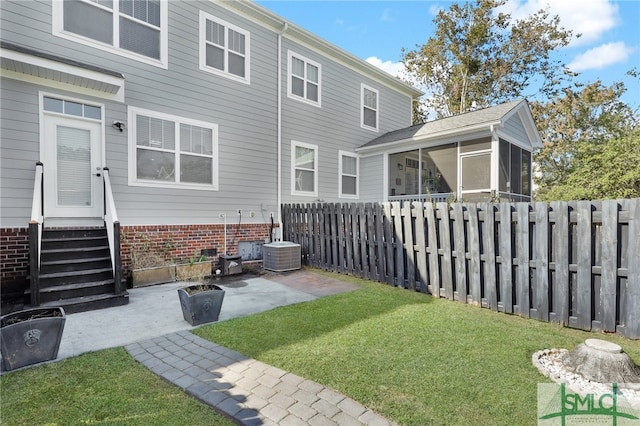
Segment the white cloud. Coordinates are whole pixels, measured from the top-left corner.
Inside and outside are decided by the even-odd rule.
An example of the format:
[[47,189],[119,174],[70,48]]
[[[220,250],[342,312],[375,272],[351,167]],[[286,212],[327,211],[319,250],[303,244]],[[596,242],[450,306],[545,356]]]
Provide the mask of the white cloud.
[[548,6],[551,15],[559,15],[561,27],[574,31],[574,35],[583,34],[580,38],[573,40],[572,46],[586,45],[599,41],[605,32],[615,27],[620,23],[618,6],[609,0],[511,0],[499,10],[506,12],[510,12],[514,18],[522,18]]
[[401,77],[404,73],[404,65],[400,62],[394,62],[389,60],[385,61],[373,56],[366,59],[366,63],[367,62],[383,70],[392,75],[397,77]]
[[574,58],[574,59],[568,66],[572,71],[579,72],[591,69],[601,69],[613,64],[625,62],[633,52],[633,48],[626,46],[624,42],[617,42],[613,43],[609,43],[590,49]]

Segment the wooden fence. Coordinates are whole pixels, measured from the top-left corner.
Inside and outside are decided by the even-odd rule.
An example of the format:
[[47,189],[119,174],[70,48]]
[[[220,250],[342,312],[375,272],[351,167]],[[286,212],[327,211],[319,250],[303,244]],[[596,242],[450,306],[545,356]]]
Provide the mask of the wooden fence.
[[640,198],[630,200],[594,202],[589,201],[541,203],[446,203],[318,204],[283,206],[283,230],[285,240],[300,243],[304,263],[327,270],[349,274],[503,312],[561,324],[578,329],[617,332],[632,339],[640,339]]

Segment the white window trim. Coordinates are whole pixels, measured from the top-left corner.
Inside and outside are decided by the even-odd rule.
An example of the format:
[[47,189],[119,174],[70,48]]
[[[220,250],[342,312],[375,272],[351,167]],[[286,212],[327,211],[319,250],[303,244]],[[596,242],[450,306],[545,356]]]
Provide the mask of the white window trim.
[[[95,48],[161,68],[168,69],[168,0],[160,0],[160,60],[158,60],[120,48],[114,45],[106,44],[78,34],[70,32],[64,30],[64,25],[63,0],[52,0],[52,35],[69,40],[80,43],[89,47]],[[114,25],[114,35],[118,32]],[[117,8],[117,1],[114,0],[114,4]],[[118,18],[113,21],[118,23]],[[90,4],[95,5],[95,3]]]
[[[290,50],[288,50],[287,73],[287,96],[292,99],[312,105],[317,107],[321,107],[322,95],[322,69],[320,64],[316,62]],[[306,64],[310,64],[318,68],[318,102],[297,95],[292,92],[292,58],[294,57],[305,62],[305,74],[306,72]],[[305,75],[304,85],[305,93],[306,95],[306,84],[307,80]]]
[[[105,140],[105,104],[86,100],[85,99],[66,96],[50,92],[41,91],[38,93],[39,99],[39,128],[40,150],[40,161],[46,164],[45,152],[46,152],[44,148],[47,135],[45,131],[44,115],[70,117],[76,119],[91,122],[97,122],[101,123],[101,149],[102,167],[105,166],[106,153]],[[101,108],[101,119],[96,119],[82,117],[49,111],[44,110],[44,99],[46,97],[85,104]]]
[[[163,188],[171,188],[216,191],[220,190],[219,189],[218,127],[217,124],[210,123],[152,111],[135,107],[129,107],[128,112],[128,137],[129,155],[128,182],[129,186],[137,186]],[[159,119],[175,122],[176,142],[176,149],[177,157],[180,153],[180,124],[186,124],[211,129],[213,139],[212,156],[213,160],[212,181],[212,185],[204,184],[185,183],[177,182],[165,182],[145,180],[138,180],[137,176],[136,139],[136,115],[143,115]]]
[[[346,198],[355,199],[359,198],[359,186],[360,182],[359,173],[359,155],[350,152],[339,150],[339,162],[338,188],[339,198]],[[347,176],[356,178],[356,194],[344,194],[342,191],[343,186],[342,184],[343,172],[343,156],[354,158],[356,159],[356,174],[354,175],[348,174]]]
[[[291,194],[294,195],[316,197],[318,196],[318,176],[319,172],[318,155],[318,146],[316,145],[291,140]],[[296,147],[301,147],[314,150],[314,191],[312,192],[300,191],[296,190],[296,152],[295,154]]]
[[[227,22],[201,10],[199,16],[199,68],[203,71],[221,76],[229,79],[247,84],[250,84],[250,33],[243,29]],[[225,27],[225,41],[228,41],[228,28],[245,35],[245,77],[238,76],[227,71],[223,71],[207,66],[206,61],[206,20],[215,22]],[[228,46],[224,46],[225,56],[225,67],[228,66]]]
[[[380,100],[379,91],[361,82],[360,110],[361,118],[360,124],[363,129],[366,129],[377,133],[379,130],[379,120]],[[376,95],[376,127],[367,126],[364,122],[364,97],[365,89],[375,93]]]

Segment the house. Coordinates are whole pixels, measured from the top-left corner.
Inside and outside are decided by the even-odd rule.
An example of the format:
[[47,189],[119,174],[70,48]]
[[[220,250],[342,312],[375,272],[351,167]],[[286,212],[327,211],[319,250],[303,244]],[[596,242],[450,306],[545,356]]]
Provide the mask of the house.
[[404,200],[423,200],[444,201],[454,199],[474,202],[494,200],[531,201],[532,189],[532,150],[543,146],[526,99],[507,103],[388,132],[366,143],[355,150],[360,157],[362,186],[379,189],[374,198],[391,201]]
[[0,216],[2,297],[27,293],[30,305],[63,304],[69,312],[128,303],[120,272],[130,269],[133,251],[159,249],[172,258],[243,252],[242,244],[277,237],[281,204],[288,203],[359,201],[380,199],[378,176],[386,154],[374,154],[367,142],[411,124],[412,102],[421,92],[251,1],[195,1],[141,0],[127,1],[35,0],[0,3],[1,77]]

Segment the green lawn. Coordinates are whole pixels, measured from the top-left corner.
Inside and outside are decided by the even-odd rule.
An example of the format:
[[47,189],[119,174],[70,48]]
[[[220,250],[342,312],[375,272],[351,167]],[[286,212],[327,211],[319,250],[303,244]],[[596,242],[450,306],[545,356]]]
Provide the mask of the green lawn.
[[219,415],[207,406],[190,397],[175,387],[167,383],[138,363],[122,347],[92,353],[3,375],[0,379],[1,404],[0,422],[3,426],[24,425],[32,426],[37,425],[164,425],[168,426],[183,425],[234,425],[231,421]]
[[640,342],[598,333],[589,333],[500,313],[344,276],[333,276],[361,284],[362,290],[277,309],[261,314],[214,324],[197,329],[196,334],[255,358],[318,382],[346,394],[377,412],[403,425],[450,424],[496,424],[517,425],[536,424],[537,384],[550,381],[536,371],[531,361],[533,352],[548,348],[573,348],[588,338],[603,338],[620,344],[636,363],[640,363]]
[[[360,290],[274,310],[261,314],[200,327],[196,334],[268,363],[336,389],[402,425],[453,424],[465,425],[488,424],[536,425],[536,383],[548,381],[532,365],[531,356],[535,351],[547,348],[571,348],[591,337],[600,337],[619,344],[640,364],[640,341],[632,341],[615,336],[583,332],[430,297],[426,295],[339,275],[332,276],[360,284]],[[3,375],[0,379],[0,424],[5,425],[75,425],[88,424],[135,425],[228,425],[232,423],[164,381],[133,360],[122,347],[88,354]]]

